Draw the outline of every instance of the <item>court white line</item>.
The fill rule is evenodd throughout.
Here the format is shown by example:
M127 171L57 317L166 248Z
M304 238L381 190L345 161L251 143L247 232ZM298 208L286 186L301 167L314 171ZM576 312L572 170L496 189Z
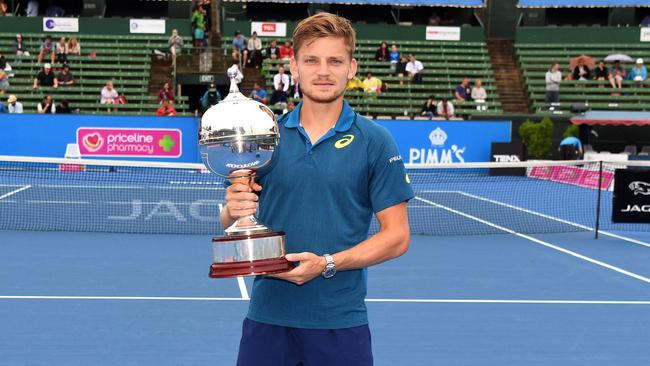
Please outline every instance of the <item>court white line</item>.
M365 302L384 303L449 303L472 304L519 304L562 305L650 305L650 301L636 300L550 300L524 299L413 299L391 298L367 298ZM12 296L7 295L0 296L0 300L52 300L93 301L248 301L248 298L234 297L166 297L144 296L30 296L20 295Z
M594 231L594 228L573 222L548 215L535 211L512 205L480 196L471 194L461 191L457 191L457 193L468 197L499 205L523 212L541 217L579 228L589 231ZM608 236L650 248L650 244L639 240L616 234L611 233L603 230L599 230L599 233Z
M203 187L195 186L191 187L175 186L113 186L91 185L59 185L39 184L34 187L51 188L59 188L90 189L146 189L181 190L202 190L213 191L226 190L222 187Z
M415 199L446 210L453 213L484 224L505 232L525 239L536 243L572 256L597 265L650 284L650 279L640 275L592 258L583 255L573 251L566 249L545 241L523 234L502 226L493 223L474 216L451 208L416 196Z
M241 295L241 299L246 300L250 300L250 297L244 280L243 277L236 277L238 285Z
M32 187L31 185L27 185L7 193L0 196L0 200L4 199L15 194L30 188Z

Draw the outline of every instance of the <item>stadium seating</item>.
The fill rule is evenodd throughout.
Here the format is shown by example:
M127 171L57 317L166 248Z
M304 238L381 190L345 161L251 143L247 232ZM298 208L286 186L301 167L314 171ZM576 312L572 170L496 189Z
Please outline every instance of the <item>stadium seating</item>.
M435 95L438 99L443 97L452 98L454 89L464 77L469 77L472 81L477 78L481 79L488 95L488 103L483 104L488 110L479 110L475 102L454 103L456 114L465 117L502 113L501 107L489 58L485 44L481 42L394 41L402 54L415 53L417 59L424 63L423 84L411 85L406 78L401 85L399 78L391 73L389 62L379 62L374 60L375 53L381 41L364 39L358 41L355 56L359 63L358 76L362 81L368 71L388 85L386 92L375 95L371 95L360 92L346 92L346 98L359 113L374 116L417 116L429 95ZM267 91L272 93L273 76L277 71L278 65L289 61L266 59L263 64L262 71ZM221 46L229 50L233 37L223 37ZM263 39L263 46L267 47L268 39ZM394 42L387 40L389 46ZM279 107L271 107L279 111Z
M23 35L31 56L17 63L12 49L15 33L0 33L0 50L12 67L10 86L5 88L6 94L15 94L23 104L26 113L35 113L37 104L41 101L44 95L51 95L56 104L63 99L68 100L71 108L80 112L96 114L108 113L108 108L113 109L112 114L153 115L159 106L154 95L147 93L151 69L150 56L155 49L167 50L167 37L147 35L136 36L102 35L83 34L77 36L81 47L82 55L78 56L72 55L68 56L70 67L75 79L75 86L52 88L43 87L33 91L33 79L42 67L36 60L44 34L36 33ZM99 103L101 89L109 79L113 80L116 90L127 98L129 104L111 105L103 105ZM188 97L176 96L175 107L180 115L188 114ZM55 63L52 68L56 75L62 65ZM59 36L70 36L66 34L53 34L53 42L57 41ZM45 57L43 62L49 62L49 58Z
M650 54L650 44L628 44L610 43L588 44L564 44L550 43L536 44L518 43L516 47L517 56L524 78L527 91L532 104L534 113L542 115L549 114L569 114L573 104L583 103L587 109L602 110L626 110L645 111L650 110L650 87L638 87L633 81L624 81L622 89L612 89L608 81L596 81L592 80L584 82L569 80L563 80L560 89L560 102L549 106L545 101L545 74L553 62L558 62L564 78L570 73L569 66L570 60L583 54L594 58L597 62L610 54L617 53L624 53L633 58L647 58ZM634 65L624 64L628 72ZM612 66L608 63L607 67Z

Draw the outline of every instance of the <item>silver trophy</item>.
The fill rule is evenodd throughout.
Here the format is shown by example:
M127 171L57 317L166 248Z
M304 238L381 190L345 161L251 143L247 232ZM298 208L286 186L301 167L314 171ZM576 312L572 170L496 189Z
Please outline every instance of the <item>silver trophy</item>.
M211 172L228 179L233 183L253 184L257 170L269 164L280 138L278 124L275 114L265 105L246 97L240 93L237 84L240 74L239 70L234 65L227 72L231 84L229 94L224 100L208 109L201 119L199 149L203 163ZM213 263L210 270L210 277L219 278L284 272L293 268L292 264L285 259L285 238L283 232L274 232L259 222L254 215L239 219L225 231L226 236L212 238Z

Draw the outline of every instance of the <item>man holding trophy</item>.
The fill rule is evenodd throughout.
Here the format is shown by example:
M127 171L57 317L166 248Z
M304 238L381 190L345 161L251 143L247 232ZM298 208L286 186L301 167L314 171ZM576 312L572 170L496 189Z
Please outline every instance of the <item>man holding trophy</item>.
M352 57L355 47L355 32L348 20L328 13L319 13L300 22L293 32L294 56L290 62L291 75L300 83L304 99L295 109L278 120L279 142L268 165L254 174L257 182L233 180L226 193L226 205L221 213L221 225L231 231L235 222L259 212L260 222L266 225L273 234L247 234L259 240L265 235L283 235L276 246L290 265L284 268L276 261L278 271L251 271L251 273L275 273L255 277L248 315L244 322L237 364L242 366L285 365L372 365L371 340L365 303L367 267L398 257L408 250L409 232L407 201L414 196L401 157L391 135L381 126L355 113L343 97L347 82L357 73L357 62ZM373 213L380 223L380 231L371 237L367 235Z

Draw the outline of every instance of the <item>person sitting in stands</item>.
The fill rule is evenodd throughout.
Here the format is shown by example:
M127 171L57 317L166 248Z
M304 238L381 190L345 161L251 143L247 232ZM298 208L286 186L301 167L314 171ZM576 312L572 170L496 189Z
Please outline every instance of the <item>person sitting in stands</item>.
M476 79L475 82L474 86L471 90L471 99L478 103L485 103L487 96L486 90L482 86L482 82L480 79Z
M65 37L61 37L59 41L56 45L56 52L55 50L56 58L56 62L64 64L68 62L67 54L68 56L68 45L67 45Z
M162 101L162 105L157 109L156 114L158 116L176 116L177 112L174 108L171 103L173 103L168 99L163 99Z
M621 65L620 61L615 61L613 66L610 69L608 78L612 88L617 89L615 88L622 89L622 82L626 77L626 73L624 69Z
M236 31L232 43L232 57L234 61L243 66L244 62L248 57L248 52L246 48L246 40L242 35L240 31Z
M159 103L161 103L166 99L172 102L173 103L175 99L175 95L174 91L171 87L170 82L166 81L163 85L162 89L158 92L157 97L158 104Z
M63 87L66 86L70 86L74 85L75 81L72 72L70 72L70 68L68 64L64 64L62 70L57 76L57 81L59 85Z
M101 90L101 94L100 103L103 104L108 104L110 105L115 104L119 94L117 90L113 86L113 82L109 79ZM106 111L111 112L110 108Z
M595 73L594 79L599 81L603 81L607 79L608 77L608 68L607 68L604 60L600 60L598 65L594 70L594 75Z
M282 46L280 48L280 58L283 59L291 59L294 55L293 45L292 41L288 40L286 40Z
M76 37L72 36L74 37L71 37L68 43L68 48L67 50L69 55L80 55L81 53L80 49L80 45Z
M436 110L437 115L446 119L448 119L454 117L454 107L452 103L445 98L443 98L438 104Z
M577 64L574 69L572 73L572 78L573 80L584 81L589 80L591 77L591 72L587 65L585 65L583 58L579 58Z
M264 88L263 89L259 83L255 82L254 87L251 92L249 96L250 98L259 102L263 104L267 104L268 103L268 99L266 90Z
M22 114L23 112L23 107L22 103L17 101L17 97L14 95L10 95L7 101L8 103L7 107L8 111L8 113L12 114L13 113L18 114Z
M42 70L38 73L34 79L33 89L37 89L41 86L46 87L51 87L58 88L58 81L54 74L51 70L51 66L49 63L45 63Z
M72 113L71 109L69 106L69 102L66 100L64 100L60 102L56 108L56 113L59 114L68 114Z
M437 114L436 108L437 108L435 97L434 95L430 95L426 102L424 104L421 110L421 114L419 115L431 118L435 117Z
M55 54L54 45L52 41L52 37L49 35L47 35L44 41L41 45L40 52L38 56L37 57L37 63L41 63L43 57L50 55L51 63L54 63L55 59Z
M279 58L279 47L277 47L277 41L274 39L270 41L269 47L266 48L264 57L270 59L275 60Z
M9 81L9 77L7 73L5 71L1 70L0 71L0 88L2 88L9 87L10 85Z
M630 71L627 75L627 80L635 81L637 86L640 86L647 78L647 71L642 58L638 58L636 61L636 65Z
M461 82L455 89L454 96L456 101L460 102L464 102L470 98L471 92L469 85L469 80L468 78L464 78Z
M270 104L275 105L279 105L286 109L288 101L288 96L286 92L284 91L284 87L281 82L275 90L274 90L270 100Z
M377 50L375 56L375 60L378 61L389 61L390 57L390 52L388 48L388 46L386 42L382 42L380 46Z
M52 100L52 96L46 95L42 101L37 105L37 110L39 114L52 114L56 113L56 109Z
M364 89L363 82L355 75L352 79L348 80L346 87L346 91L363 91Z
M183 39L178 33L177 29L173 29L172 34L168 40L168 45L172 59L172 65L176 65L176 59L178 52L180 52L183 46Z
M287 92L290 84L290 80L288 75L285 72L285 68L281 64L278 68L278 74L274 75L273 81L274 85L274 89L277 89L279 84L282 83L284 87L284 91Z
M395 68L395 75L399 77L400 79L400 84L403 84L403 78L407 71L406 72L406 67L408 63L406 56L402 55L398 63L396 63Z
M16 34L16 39L13 46L14 54L16 55L15 62L16 63L20 63L23 57L27 57L31 55L30 54L26 45L23 40L23 38L22 34Z
M416 55L412 53L410 55L410 60L407 64L405 70L408 74L411 79L411 83L418 84L422 83L422 78L423 64L418 60L416 60Z
M251 36L247 43L247 48L249 55L247 60L247 64L255 67L256 68L260 68L262 61L262 56L261 52L262 48L262 44L261 40L257 37L257 32L254 31Z
M379 93L381 92L382 82L381 80L373 76L371 72L368 72L366 77L363 82L363 84L364 92L369 93Z

